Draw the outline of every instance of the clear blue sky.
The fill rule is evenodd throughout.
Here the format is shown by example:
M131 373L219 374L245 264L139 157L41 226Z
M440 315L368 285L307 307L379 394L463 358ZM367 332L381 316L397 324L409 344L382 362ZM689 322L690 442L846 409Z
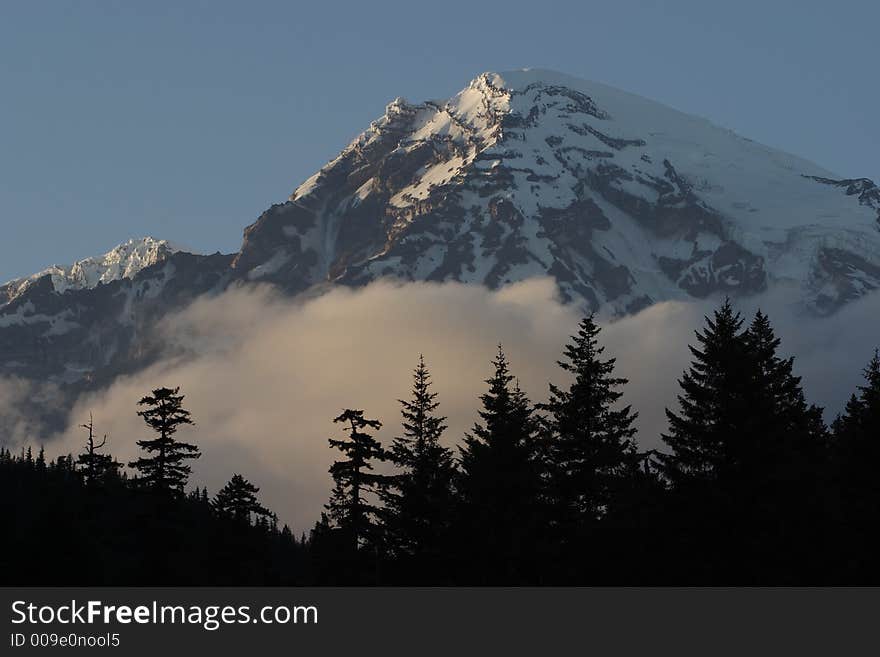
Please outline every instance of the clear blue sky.
M4 1L0 10L0 281L104 251L127 238L146 235L171 239L205 252L237 250L243 227L325 163L399 95L412 100L448 97L480 72L532 66L550 68L607 83L705 117L756 140L806 157L844 176L880 178L880 87L878 80L880 4L875 1L737 0L526 2L484 0L419 2L220 2Z

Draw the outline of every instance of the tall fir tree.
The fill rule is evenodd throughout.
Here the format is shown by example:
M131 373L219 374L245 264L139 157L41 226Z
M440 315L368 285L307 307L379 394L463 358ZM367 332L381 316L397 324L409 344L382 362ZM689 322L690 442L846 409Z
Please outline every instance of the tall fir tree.
M389 453L390 459L399 470L390 480L384 497L387 510L387 525L391 544L398 556L416 560L414 566L426 576L437 575L432 571L443 550L443 543L448 533L454 507L453 483L455 472L454 458L451 450L441 445L440 438L446 429L445 418L437 414L438 407L437 394L431 390L431 376L421 355L414 373L410 400L400 400L403 434L395 438Z
M624 378L614 376L615 358L601 359L605 348L598 343L600 329L592 315L581 320L577 333L565 347L563 359L557 362L560 368L571 375L573 380L566 390L550 383L549 401L538 408L545 412L547 477L547 496L552 518L564 534L573 535L577 526L599 520L620 493L639 459L634 440L636 414L629 405L617 408L623 394L620 390L628 381Z
M678 396L680 412L666 411L670 429L662 438L671 449L671 454L660 455L663 472L674 485L705 483L737 477L743 464L746 445L749 441L750 389L754 382L754 361L751 357L741 315L734 310L728 299L711 319L706 317L706 329L696 332L698 346L689 346L693 359L692 364L679 381L681 392Z
M181 495L191 472L191 467L184 461L198 458L202 455L195 445L176 440L174 437L180 427L194 424L189 411L183 408L184 395L179 395L179 388L158 388L137 403L145 409L137 413L158 436L154 439L137 441L138 446L148 454L130 463L129 467L135 468L139 472L142 483L157 491Z
M864 382L850 398L842 415L837 418L833 425L834 443L834 469L837 488L840 492L845 530L849 533L850 559L857 553L854 567L861 570L847 577L862 577L866 564L876 564L876 546L880 536L877 519L880 514L880 479L877 475L877 465L880 461L880 352L876 351L864 371ZM873 572L877 573L880 569L873 565Z
M680 412L667 411L670 432L663 437L673 451L659 457L679 501L685 504L676 521L702 525L701 536L712 544L692 547L731 563L728 574L738 582L759 581L772 572L779 582L795 581L813 556L806 553L803 546L825 540L814 531L817 521L828 512L819 490L824 488L818 474L825 466L826 432L819 408L807 405L799 378L793 374L793 359L778 356L779 342L766 315L759 311L748 328L743 330L743 320L727 300L697 336L699 347L691 346L694 362L681 379Z
M828 494L828 434L820 408L807 403L800 378L794 374L794 358L779 356L781 341L776 335L766 314L758 310L745 334L748 354L754 368L752 385L747 391L749 427L743 429L742 441L745 445L742 475L748 494L743 494L740 506L747 514L748 531L743 533L752 536L750 548L755 555L754 561L781 581L801 581L803 572L817 570L813 561L824 559L830 548L827 532L816 531L817 526L829 524L831 509Z
M250 524L253 517L264 518L273 515L259 501L257 495L260 489L239 474L234 474L230 481L216 494L212 502L212 506L218 515L231 518L243 524Z
M822 419L822 409L806 403L800 377L793 375L794 357L783 358L778 355L781 339L776 336L769 319L762 311L758 310L745 335L748 350L755 363L755 380L751 392L752 415L759 419L759 433L761 444L754 445L754 453L762 463L769 464L769 460L791 463L793 459L814 459L827 445L827 430Z
M814 468L827 440L821 409L807 404L799 376L793 374L794 359L779 356L780 339L776 336L768 317L759 310L746 330L742 330L743 320L727 300L716 313L703 333L697 332L698 347L690 346L695 361L681 379L680 414L668 410L669 432L664 438L674 452L663 459L671 479L691 478L726 479L733 477L745 483L763 481L780 473L780 468Z
M510 373L507 359L501 346L493 363L494 373L486 382L490 388L481 397L482 409L479 413L481 419L465 437L461 452L461 474L459 482L462 505L462 528L464 535L459 542L469 547L465 558L472 570L470 577L480 583L522 583L534 581L537 556L536 547L540 532L540 517L538 502L541 487L537 433L538 425L531 404Z
M351 553L356 553L364 544L369 544L375 548L380 541L379 521L381 509L375 501L382 493L388 482L388 476L373 472L374 463L388 461L388 455L381 445L367 430L379 430L382 426L381 421L366 419L363 410L346 409L332 422L347 425L348 439L329 439L329 445L343 453L344 459L333 463L329 471L334 481L334 485L329 502L326 506L330 519L342 533Z
M871 467L874 461L866 456L880 456L880 351L876 351L863 372L865 382L858 387L858 392L850 397L844 412L836 421L834 426L835 438L841 449L852 454L855 460L862 460L866 462L866 466Z

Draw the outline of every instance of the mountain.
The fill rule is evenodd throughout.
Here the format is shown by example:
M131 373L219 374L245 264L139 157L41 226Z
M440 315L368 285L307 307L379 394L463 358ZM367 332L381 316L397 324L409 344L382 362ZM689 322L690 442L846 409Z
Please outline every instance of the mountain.
M807 311L824 315L880 286L880 189L868 179L843 179L803 159L763 146L707 121L609 87L546 71L481 74L451 100L411 104L399 98L337 157L295 190L287 202L271 207L246 229L239 253L201 257L152 240L129 243L103 257L49 270L0 287L0 373L81 386L98 384L150 362L150 329L160 317L199 296L250 282L271 282L293 295L319 284L362 285L386 275L402 280L455 281L496 287L537 275L552 275L564 300L624 314L663 300L706 296L717 292L747 296L780 281L795 286Z
M451 100L413 105L399 98L335 159L299 187L285 204L274 206L249 227L233 267L249 280L269 280L295 292L321 280L360 285L383 275L412 280L456 280L495 287L541 273L554 276L565 300L585 300L590 307L610 306L619 313L633 311L660 300L721 292L749 294L780 280L800 285L805 305L824 314L880 284L880 189L868 179L843 180L805 160L762 146L703 120L606 86L550 72L529 70L503 74L484 73Z
M152 326L168 312L181 308L201 294L223 290L230 280L231 255L200 256L182 251L165 241L146 238L124 243L104 255L85 259L68 266L54 266L32 276L12 281L0 287L0 375L65 384L103 384L117 373L134 370L150 361L152 350L150 339Z
M47 276L50 281L53 292L63 293L69 290L93 289L99 285L126 278L132 278L142 270L165 260L170 255L181 249L164 240L155 240L149 236L138 240L134 239L120 245L103 255L84 259L67 266L55 265L26 278L13 280L0 287L0 301L7 303L24 294L28 288Z

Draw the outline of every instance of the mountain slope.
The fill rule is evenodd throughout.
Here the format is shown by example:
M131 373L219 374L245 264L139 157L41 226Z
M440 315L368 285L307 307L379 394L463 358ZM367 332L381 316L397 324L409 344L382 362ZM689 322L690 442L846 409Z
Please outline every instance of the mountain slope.
M229 282L232 256L221 255L203 256L172 250L159 241L145 248L133 248L131 242L114 250L109 259L90 259L81 267L53 268L39 275L6 286L14 292L5 303L0 296L0 374L45 382L100 385L116 374L134 370L150 362L153 327L167 313L181 308L200 295L225 289ZM72 272L65 278L59 272Z
M384 275L413 280L456 280L493 287L546 272L556 277L563 298L627 312L664 299L707 295L714 292L752 293L777 280L801 285L804 303L820 312L831 312L842 303L880 285L880 190L869 180L843 180L805 160L759 145L706 121L609 87L550 72L532 70L480 76L451 100L413 105L399 99L340 155L297 189L286 204L274 206L245 231L245 242L233 265L248 280L271 280L295 292L323 280L359 285Z
M14 280L0 286L0 303L8 303L22 294L30 287L45 277L49 277L54 292L63 293L70 290L92 289L99 285L126 278L132 278L142 270L165 260L172 254L181 250L165 240L156 240L150 237L140 239L127 241L103 255L84 259L67 266L54 265L38 273L28 277Z
M337 157L295 190L287 202L270 207L246 231L238 254L202 256L180 252L165 242L147 239L128 243L105 255L0 286L0 373L78 387L99 385L118 374L146 365L154 355L151 339L156 321L200 295L251 282L272 282L293 295L319 284L362 285L383 276L405 280L458 281L495 287L537 275L553 276L564 301L629 313L661 300L708 296L713 293L752 294L780 281L795 286L805 307L823 315L880 286L880 189L868 179L842 180L810 162L755 143L707 121L609 87L545 71L481 74L451 100L411 104L399 98Z

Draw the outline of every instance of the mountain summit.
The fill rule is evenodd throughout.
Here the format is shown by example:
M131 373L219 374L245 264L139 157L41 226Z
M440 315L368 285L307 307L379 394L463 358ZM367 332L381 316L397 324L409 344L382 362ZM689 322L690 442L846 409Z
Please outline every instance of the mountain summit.
M38 273L22 279L13 280L0 287L0 301L8 302L24 293L32 285L47 276L54 292L61 293L71 290L92 289L102 284L125 278L133 278L142 270L165 260L172 254L182 250L167 241L147 237L140 239L132 239L116 247L104 255L80 260L69 266L54 265Z
M623 314L669 298L758 292L777 280L801 287L804 304L824 314L880 284L880 190L868 179L843 179L807 161L753 142L709 122L607 86L539 69L480 75L449 101L411 104L400 98L341 154L295 190L286 204L274 206L245 231L244 245L233 263L240 277L272 281L294 292L320 281L359 285L383 276L414 280L453 280L495 287L536 275L553 275L565 300L584 300L593 309L606 305Z
M54 268L0 288L0 373L75 385L96 384L151 361L151 329L160 318L202 294L219 292L233 284L270 281L293 295L319 284L362 285L384 276L403 280L454 281L496 287L537 275L553 276L563 300L624 315L663 300L707 296L714 293L749 295L781 282L799 291L798 300L813 313L826 314L880 286L880 189L868 179L843 179L803 159L763 146L701 119L610 87L543 70L481 74L452 99L412 104L399 98L339 155L246 229L238 254L201 256L178 251L163 242L130 243L102 258L84 261L70 268Z

